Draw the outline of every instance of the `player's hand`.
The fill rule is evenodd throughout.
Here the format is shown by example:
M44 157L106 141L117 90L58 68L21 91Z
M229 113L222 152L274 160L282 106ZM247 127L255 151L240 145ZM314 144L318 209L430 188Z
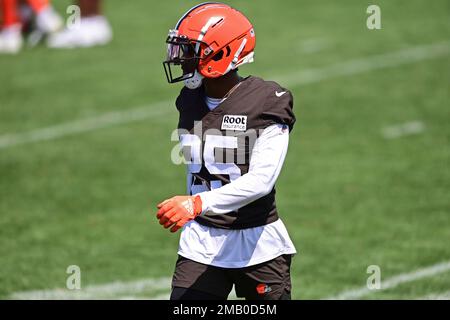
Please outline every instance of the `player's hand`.
M176 196L162 202L157 205L158 211L156 216L160 224L167 228L171 227L170 231L175 232L179 229L183 227L188 221L195 219L202 211L202 204L200 196Z

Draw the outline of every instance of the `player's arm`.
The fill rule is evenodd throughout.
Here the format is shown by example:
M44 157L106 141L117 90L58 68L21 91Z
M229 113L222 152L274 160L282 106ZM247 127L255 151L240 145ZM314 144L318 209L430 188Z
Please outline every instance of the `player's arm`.
M222 214L234 211L270 193L273 188L281 170L287 152L289 140L289 131L285 125L277 124L267 127L256 141L251 156L249 170L246 174L219 188L197 194L199 195L202 203L202 213L208 215Z
M277 179L282 167L287 152L289 140L289 132L286 125L276 124L265 129L255 143L250 161L249 171L245 174L233 181L219 188L213 190L200 193L194 196L176 196L166 200L158 205L157 217L161 225L167 228L171 227L170 231L175 232L188 222L201 214L213 215L216 214L222 214L234 211L270 193Z

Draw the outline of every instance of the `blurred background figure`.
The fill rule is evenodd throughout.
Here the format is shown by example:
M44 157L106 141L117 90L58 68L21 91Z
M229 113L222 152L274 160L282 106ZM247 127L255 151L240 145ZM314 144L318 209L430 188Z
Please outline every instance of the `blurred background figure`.
M0 54L5 53L14 54L20 51L23 45L23 37L22 33L24 25L34 23L33 27L39 35L47 35L55 32L61 29L63 25L63 21L53 8L48 0L29 0L25 1L13 0L0 0L0 5L2 18L2 22L0 34Z
M52 48L68 49L82 47L89 47L106 44L112 40L112 30L110 25L105 16L101 14L101 0L79 0L77 4L79 5L81 13L81 20L79 26L75 28L71 28L67 27L63 30L57 33L52 35L48 38L47 45Z

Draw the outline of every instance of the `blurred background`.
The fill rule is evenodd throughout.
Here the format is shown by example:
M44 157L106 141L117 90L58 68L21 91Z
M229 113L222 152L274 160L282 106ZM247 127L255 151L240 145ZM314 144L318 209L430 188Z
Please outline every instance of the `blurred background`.
M257 40L254 63L240 68L241 75L254 75L278 81L293 92L298 121L291 136L289 153L277 185L279 211L298 250L292 265L293 299L353 298L379 299L450 298L450 129L449 124L450 2L445 0L425 1L308 1L245 1L231 0L226 2L242 11L254 24ZM169 196L185 192L184 167L173 165L169 155L175 143L170 141L170 135L178 122L174 101L182 85L168 85L161 63L165 57L167 32L196 1L104 0L102 12L112 32L93 47L69 49L49 48L50 35L25 40L17 54L0 54L0 298L167 298L175 262L179 236L162 229L155 218L155 204ZM80 266L82 290L75 292L54 289L66 287L68 265ZM365 289L370 264L379 266L386 289L370 291ZM366 23L370 3L381 8L381 29L369 30ZM54 12L64 21L70 16L66 11L71 1L52 1Z

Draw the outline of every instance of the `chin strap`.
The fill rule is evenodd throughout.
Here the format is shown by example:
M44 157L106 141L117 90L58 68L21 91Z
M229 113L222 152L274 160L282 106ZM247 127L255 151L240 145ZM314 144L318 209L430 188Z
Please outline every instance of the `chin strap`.
M184 80L184 85L189 89L195 89L199 88L202 84L202 81L204 77L196 70L195 69L194 76L188 79Z

